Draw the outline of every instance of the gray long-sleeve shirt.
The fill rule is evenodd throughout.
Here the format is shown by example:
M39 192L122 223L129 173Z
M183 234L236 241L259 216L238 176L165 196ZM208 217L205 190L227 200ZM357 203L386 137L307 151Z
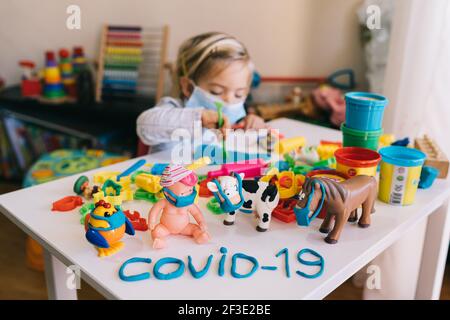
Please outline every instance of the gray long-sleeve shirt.
M193 138L196 123L201 129L201 113L204 108L200 107L196 108L185 108L181 100L170 97L163 97L156 106L141 113L137 119L137 135L144 144L151 146L151 152L161 151L169 148L179 141L173 137L174 133L177 129L184 129L184 132L189 134ZM217 142L216 135L209 130L202 130L203 143L209 144Z

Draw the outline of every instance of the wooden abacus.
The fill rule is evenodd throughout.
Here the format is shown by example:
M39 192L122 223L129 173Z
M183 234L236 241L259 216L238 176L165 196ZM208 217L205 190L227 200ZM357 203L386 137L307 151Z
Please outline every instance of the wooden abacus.
M100 102L104 96L122 97L143 96L154 96L157 102L162 97L164 89L165 69L171 66L166 62L169 27L165 26L161 28L145 28L137 26L122 26L104 25L102 32L98 62L98 71L96 85L96 101Z
M421 138L416 138L414 143L414 147L419 150L425 153L427 157L426 162L425 160L425 165L433 167L439 170L439 174L438 178L446 179L449 167L449 161L447 157L433 140L426 135Z

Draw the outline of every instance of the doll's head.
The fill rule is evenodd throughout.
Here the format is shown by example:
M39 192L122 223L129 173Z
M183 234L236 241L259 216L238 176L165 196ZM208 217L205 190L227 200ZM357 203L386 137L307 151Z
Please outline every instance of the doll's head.
M197 184L198 178L195 173L187 169L180 165L168 165L165 169L162 175L160 184L163 188L164 195L169 202L178 207L183 207L192 204L195 198L196 194L195 185Z
M188 99L191 95L196 85L208 93L219 98L227 104L234 104L245 100L248 94L252 78L254 68L247 50L244 45L233 37L219 32L211 32L195 36L185 41L180 47L177 58L175 91L178 96L183 99Z

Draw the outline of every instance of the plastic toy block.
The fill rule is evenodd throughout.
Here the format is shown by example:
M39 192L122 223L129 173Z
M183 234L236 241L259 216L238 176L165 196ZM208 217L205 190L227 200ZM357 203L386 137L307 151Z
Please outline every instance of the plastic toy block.
M433 167L439 170L438 178L443 179L447 178L449 167L449 161L447 157L436 143L430 138L426 134L421 138L416 138L414 143L414 147L419 150L425 153L427 157L424 165L427 166Z
M280 201L276 208L273 211L271 215L277 219L286 223L290 223L296 221L296 217L294 212L293 209L296 204L297 204L297 200L295 199L288 199L284 200L280 200Z
M151 174L147 174L143 173L143 174L138 175L135 180L135 184L140 188L151 193L157 193L163 188L160 184L160 176L153 175Z
M98 172L94 174L93 179L94 183L96 183L103 184L106 180L110 179L115 181L118 174L119 176L120 172L102 171L103 172Z

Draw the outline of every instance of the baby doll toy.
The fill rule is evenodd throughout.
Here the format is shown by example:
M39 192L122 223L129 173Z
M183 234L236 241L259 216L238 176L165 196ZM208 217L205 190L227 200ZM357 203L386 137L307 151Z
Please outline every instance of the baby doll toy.
M208 242L210 238L204 218L198 206L194 203L197 193L196 186L198 179L194 172L183 167L184 166L170 164L165 169L162 175L160 183L163 188L162 190L165 198L160 200L150 209L148 217L149 227L153 241L153 248L158 249L166 247L166 237L171 234L179 234L193 237L198 244L202 244ZM189 214L193 217L198 224L190 223ZM161 211L162 213L159 224L156 221L158 216Z
M94 208L90 214L85 218L86 239L97 248L99 257L109 256L121 250L124 245L121 240L124 234L134 235L135 231L131 223L120 208L116 207L102 199L96 203Z

